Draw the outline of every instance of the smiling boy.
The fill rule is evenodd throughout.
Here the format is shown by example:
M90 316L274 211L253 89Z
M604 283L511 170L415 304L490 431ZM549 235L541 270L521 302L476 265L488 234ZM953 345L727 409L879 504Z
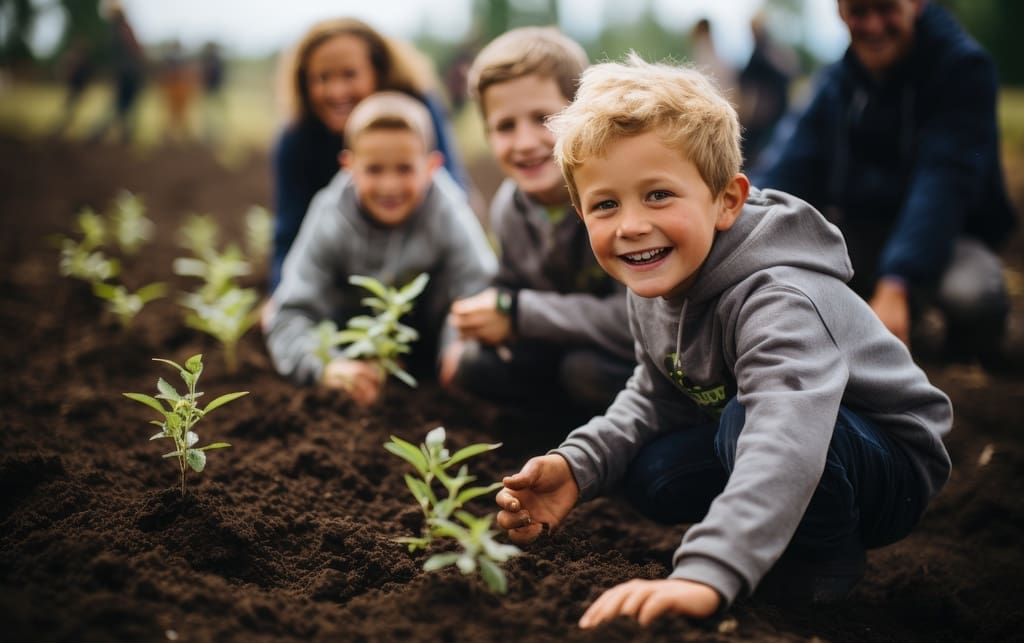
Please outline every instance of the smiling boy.
M363 291L347 282L351 275L370 276L389 286L403 286L422 272L431 276L427 288L418 298L409 323L421 336L409 358L413 372L432 374L440 351L455 338L451 329L443 335L448 308L454 299L473 295L486 287L496 270L496 260L475 214L469 208L463 195L433 177L442 160L433 145L430 115L420 102L399 92L380 92L363 99L349 116L345 131L347 147L338 158L344 169L315 197L282 270L282 282L272 295L274 304L266 333L268 350L278 372L302 384L313 384L346 391L356 402L367 405L379 399L385 375L374 363L343 358L335 347L333 360L324 365L316 355L316 343L311 331L321 320L330 319L343 328L351 317L368 312L361 303Z
M552 27L525 27L510 31L492 41L477 55L468 75L469 92L476 98L484 118L489 146L506 178L492 200L490 223L500 251L500 269L490 289L453 303L450 320L465 341L462 353L443 372L442 381L497 402L543 409L546 415L552 407L587 417L605 410L635 366L626 316L625 289L601 270L590 249L585 229L575 216L563 178L553 158L554 135L544 126L547 118L563 109L574 97L579 75L589 62L581 46Z
M591 627L622 614L646 624L664 613L708 618L754 590L782 601L829 602L843 597L864 573L865 548L882 546L905 537L949 475L950 461L941 440L952 422L950 402L912 361L906 348L845 284L852 272L840 232L807 204L782 192L754 190L740 169L739 127L734 109L702 74L690 69L646 63L634 54L627 62L596 65L585 72L576 102L549 122L558 136L555 154L601 266L629 288L629 318L640 365L606 413L574 431L550 454L529 460L498 492L499 523L516 543L528 542L560 523L576 503L619 488L642 513L662 523L691 524L673 558L673 569L666 580L632 580L604 592L581 617L580 626Z

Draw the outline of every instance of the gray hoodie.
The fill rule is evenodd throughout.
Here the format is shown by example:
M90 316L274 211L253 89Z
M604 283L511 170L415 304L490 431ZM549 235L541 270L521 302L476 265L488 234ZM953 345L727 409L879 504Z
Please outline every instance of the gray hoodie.
M421 333L419 342L438 347L450 304L455 299L475 294L487 287L497 269L497 261L477 218L468 205L464 195L447 173L438 169L421 205L401 224L392 228L377 223L359 206L350 173L341 171L315 197L283 265L282 280L272 296L274 310L266 331L268 351L278 372L300 384L318 383L324 366L315 354L315 343L310 332L321 320L332 319L342 328L352 316L369 312L360 303L367 291L347 283L351 275L371 276L390 286L403 286L424 271L431 276L427 288L415 302L413 326Z
M745 410L745 423L738 442L735 467L723 492L714 500L705 518L689 528L674 555L671 577L697 581L715 588L729 604L741 593L752 591L789 544L821 476L840 403L872 420L907 450L927 498L937 493L949 476L950 461L940 437L951 429L952 411L948 397L929 383L925 374L915 365L906 347L884 327L869 306L844 284L853 274L840 231L804 202L783 192L754 189L733 228L718 234L694 284L680 301L629 295L630 326L636 341L638 368L605 414L574 430L556 451L568 460L584 501L613 489L640 448L661 433L706 423L717 416L734 395Z
M625 288L605 273L594 257L585 228L571 206L566 206L559 211L560 218L553 220L543 207L527 197L511 179L505 179L493 198L490 213L491 227L500 244L500 268L494 283L517 291L516 335L523 339L575 346L594 346L625 360L633 359L633 342L628 330Z

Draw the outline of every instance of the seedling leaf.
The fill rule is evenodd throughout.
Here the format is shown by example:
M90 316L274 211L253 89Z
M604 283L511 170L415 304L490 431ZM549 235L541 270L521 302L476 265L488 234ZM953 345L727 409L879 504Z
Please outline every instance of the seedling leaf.
M123 393L124 396L131 399L146 405L162 414L166 414L166 411L161 403L156 399L146 394L134 393Z
M249 394L248 390L243 392L238 392L226 394L212 400L203 411L204 415L221 406L229 402Z
M197 449L188 449L186 455L186 462L197 473L202 472L206 464L206 453Z

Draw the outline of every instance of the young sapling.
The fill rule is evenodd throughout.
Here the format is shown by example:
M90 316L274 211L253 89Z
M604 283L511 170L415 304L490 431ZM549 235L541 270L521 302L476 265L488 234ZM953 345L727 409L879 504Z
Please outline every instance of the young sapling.
M135 317L148 302L165 296L167 288L164 283L154 283L141 287L135 293L130 293L123 285L93 282L93 291L96 296L106 301L107 309L114 314L122 329L128 329Z
M118 245L125 255L135 255L141 247L152 238L155 227L152 221L146 217L144 204L141 198L126 190L122 190L116 197L113 211L110 215L110 230Z
M349 278L350 283L368 290L373 296L362 299L362 304L375 311L376 315L359 315L348 320L346 329L334 335L335 345L349 344L342 354L346 359L363 359L375 361L388 373L393 375L411 387L417 387L417 381L399 365L398 357L411 351L411 343L419 338L418 332L413 328L400 322L401 317L412 310L415 300L424 290L429 280L429 275L422 273L401 288L390 287L371 277L354 275Z
M246 211L245 218L246 248L250 258L255 261L264 261L270 254L273 236L273 217L269 210L263 206L253 205Z
M217 254L217 248L219 236L219 228L216 222L208 215L195 213L188 216L178 230L178 241L180 246L192 253L194 257L205 260Z
M490 529L493 516L477 518L463 509L464 505L472 499L492 493L502 486L500 482L485 486L468 486L477 479L469 474L467 466L463 463L453 476L449 471L452 467L476 455L499 448L501 444L473 444L450 454L444 445L446 436L444 427L437 427L428 433L423 444L416 446L393 435L384 448L412 465L419 477L405 474L405 482L424 515L424 524L420 537L403 537L395 540L407 544L410 553L420 549L429 549L436 538L452 538L462 547L462 551L438 553L428 558L423 567L428 572L455 564L465 575L479 570L488 588L497 593L505 593L507 583L500 564L521 552L516 546L497 543L493 538L495 532ZM444 498L437 495L441 488L446 492ZM453 517L463 524L452 521Z
M259 317L259 311L257 307L259 296L255 290L232 286L211 301L206 301L201 293L191 293L184 295L181 304L191 310L184 320L187 326L211 335L221 343L224 353L226 368L229 373L237 373L237 345L242 336L255 324Z
M198 380L203 370L202 355L198 354L189 358L183 367L171 360L159 358L153 359L177 368L189 391L183 395L162 378L158 378L157 386L159 393L156 397L140 393L122 393L126 397L141 403L160 413L162 419L149 422L161 428L160 432L152 436L149 440L170 439L174 441L174 450L163 455L164 458L178 458L181 477L181 495L185 495L186 473L189 468L198 473L204 470L206 463L206 451L232 446L226 442L215 442L202 447L196 447L199 437L195 430L196 424L213 410L245 395L248 391L230 393L217 397L202 409L197 401L204 393L196 390Z

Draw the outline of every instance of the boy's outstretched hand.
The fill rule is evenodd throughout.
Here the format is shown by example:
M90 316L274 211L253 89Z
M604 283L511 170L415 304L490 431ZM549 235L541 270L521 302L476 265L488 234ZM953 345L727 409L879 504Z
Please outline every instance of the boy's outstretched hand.
M672 614L696 618L708 618L718 610L721 600L717 591L706 585L693 581L677 579L645 580L635 579L616 586L605 592L585 611L578 624L582 628L591 628L622 614L637 620L641 626L646 626L662 615Z
M552 454L533 458L527 461L520 471L503 479L503 488L497 493L496 502L502 509L497 516L497 524L508 532L509 539L514 543L521 544L532 542L547 528L555 528L574 506L579 496L579 489L567 462L562 456Z

